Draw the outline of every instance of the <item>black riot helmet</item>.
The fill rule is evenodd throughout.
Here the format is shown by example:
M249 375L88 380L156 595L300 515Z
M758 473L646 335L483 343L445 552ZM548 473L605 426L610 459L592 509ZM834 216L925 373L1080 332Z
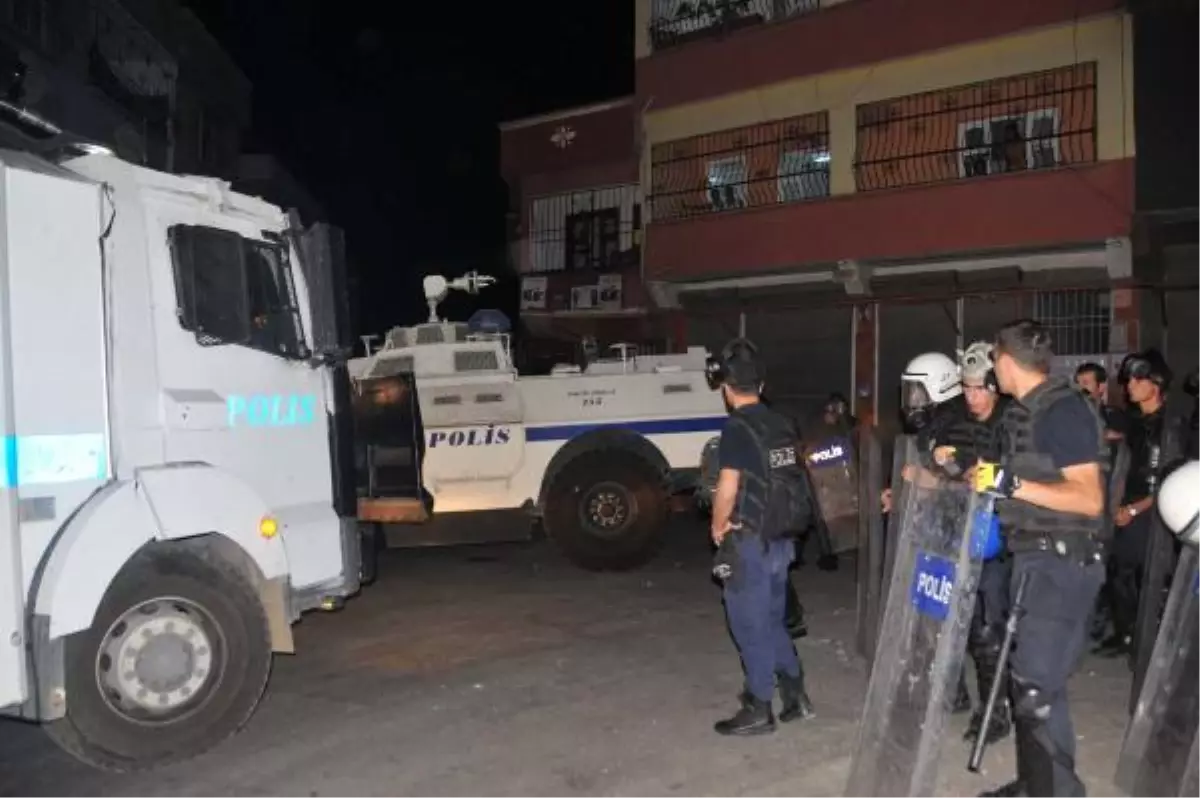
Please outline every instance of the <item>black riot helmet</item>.
M1123 360L1118 377L1120 385L1127 385L1130 379L1147 379L1159 386L1164 393L1169 389L1173 377L1173 373L1162 355L1157 349L1153 348L1129 355Z
M1183 387L1185 392L1192 397L1196 397L1200 396L1200 372L1194 367L1185 378Z
M760 391L765 379L765 371L755 345L746 338L736 338L727 343L718 357L710 357L707 366L707 379L709 386L715 390L724 384L741 393L756 393Z

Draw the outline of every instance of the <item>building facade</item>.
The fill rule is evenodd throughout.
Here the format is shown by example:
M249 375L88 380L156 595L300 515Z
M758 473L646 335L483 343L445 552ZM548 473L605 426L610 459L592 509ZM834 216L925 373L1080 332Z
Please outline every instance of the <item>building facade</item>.
M0 99L30 109L66 131L105 144L126 160L162 170L234 177L241 146L241 133L250 122L251 88L246 78L193 14L173 0L0 0Z
M1140 319L1133 265L1135 147L1132 24L1124 3L1107 0L1016 0L1001 5L967 0L638 0L637 103L642 113L643 279L656 306L685 312L688 341L715 347L734 334L748 334L768 355L769 388L775 401L799 415L813 411L831 390L853 396L858 414L888 426L897 421L899 375L908 358L926 350L952 351L1017 316L1035 316L1054 329L1063 370L1084 359L1114 359L1138 345Z
M601 349L615 343L636 343L642 351L666 351L683 343L672 339L671 314L656 313L641 280L643 192L639 182L638 140L641 120L633 96L501 124L501 172L510 190L509 260L521 283L522 361L529 371L543 371L557 362L574 361L581 343L593 339Z

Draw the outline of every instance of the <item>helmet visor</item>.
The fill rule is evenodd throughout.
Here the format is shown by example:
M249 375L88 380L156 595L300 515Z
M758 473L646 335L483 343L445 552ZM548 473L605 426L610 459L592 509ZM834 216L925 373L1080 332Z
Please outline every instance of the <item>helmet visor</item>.
M901 380L901 409L906 416L929 407L932 403L928 391L922 382L914 380Z

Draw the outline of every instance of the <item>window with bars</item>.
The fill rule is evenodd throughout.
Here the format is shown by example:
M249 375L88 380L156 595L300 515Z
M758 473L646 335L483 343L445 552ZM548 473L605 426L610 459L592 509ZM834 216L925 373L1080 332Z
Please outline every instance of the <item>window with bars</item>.
M858 190L866 191L970 178L1094 161L1096 156L1096 63L1090 62L1047 71L997 79L861 105L856 110L857 119L855 176Z
M652 220L661 221L716 212L822 198L829 195L828 115L824 112L814 113L657 144L651 151Z
M1053 350L1056 356L1099 355L1109 353L1112 321L1111 292L1106 289L1076 289L1072 290L1038 291L1033 296L1033 318L1045 326L1051 334Z

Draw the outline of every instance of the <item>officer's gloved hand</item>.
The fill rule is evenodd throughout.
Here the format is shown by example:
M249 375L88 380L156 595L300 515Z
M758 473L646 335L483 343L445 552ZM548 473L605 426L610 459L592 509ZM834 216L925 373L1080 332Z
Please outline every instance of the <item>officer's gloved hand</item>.
M960 450L953 446L939 446L933 450L933 460L950 478L956 478L968 471L973 464L969 454Z
M734 535L732 532L725 535L718 546L714 559L712 573L719 579L727 583L733 580L738 571L738 563L739 557L734 539Z
M980 460L972 469L971 480L972 487L976 492L1002 498L1011 498L1013 492L1019 485L1019 481L1009 468L1002 464L988 462Z

